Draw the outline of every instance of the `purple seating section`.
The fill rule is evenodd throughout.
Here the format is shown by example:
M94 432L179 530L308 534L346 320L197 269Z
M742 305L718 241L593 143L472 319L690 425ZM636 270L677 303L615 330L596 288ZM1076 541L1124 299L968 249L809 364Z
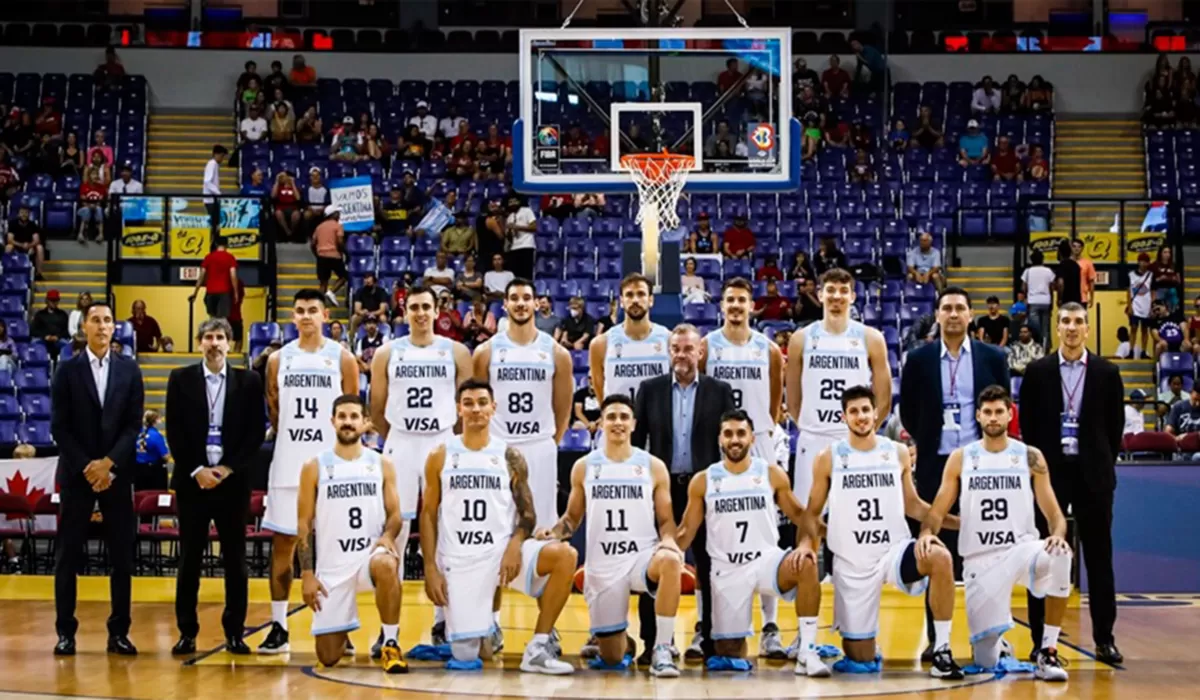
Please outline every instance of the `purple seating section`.
M1155 200L1177 199L1182 204L1183 232L1188 235L1200 235L1200 129L1181 129L1177 130L1151 130L1146 132L1145 139L1147 178L1150 190L1149 197Z

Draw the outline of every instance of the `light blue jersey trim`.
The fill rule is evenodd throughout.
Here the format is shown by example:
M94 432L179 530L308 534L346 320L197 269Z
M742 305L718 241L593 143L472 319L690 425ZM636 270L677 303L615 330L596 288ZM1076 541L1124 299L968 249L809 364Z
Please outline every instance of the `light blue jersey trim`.
M775 573L772 583L774 589L777 596L788 602L794 602L798 593L798 584L786 592L779 589L779 571L787 555L792 551L791 547L781 551L774 567Z
M490 636L498 627L494 624L487 629L480 631L473 631L449 635L446 639L450 642L456 642L471 639L481 639Z
M590 634L594 635L616 633L624 631L628 628L628 621L616 624L602 627L591 627L589 630Z
M344 625L320 629L314 628L310 631L314 637L324 635L340 633L346 633L354 631L360 628L360 621L356 619L352 622Z
M902 579L901 574L902 563L906 552L915 546L916 539L907 539L906 549L896 559L894 577L896 588L902 592L910 596L916 596L924 594L929 585L929 577L926 576L908 586L906 586Z
M262 524L263 529L269 530L275 533L292 536L296 536L299 532L295 529L291 529L285 528L276 524L264 521Z
M994 626L970 637L970 643L973 645L984 639L989 637L1002 635L1013 628L1015 626L1010 622Z
M878 630L868 633L855 633L838 630L840 635L844 639L854 641L862 641L876 638L878 635Z

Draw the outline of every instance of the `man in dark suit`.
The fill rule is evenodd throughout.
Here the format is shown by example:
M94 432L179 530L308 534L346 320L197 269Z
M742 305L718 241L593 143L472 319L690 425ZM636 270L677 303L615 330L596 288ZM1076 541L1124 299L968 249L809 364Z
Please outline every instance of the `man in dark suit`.
M142 373L135 361L109 351L115 324L111 304L103 300L89 306L83 323L88 345L84 351L60 362L52 388L51 431L60 453L56 477L60 493L60 507L55 568L55 590L57 643L53 652L57 655L74 655L78 622L75 617L77 576L83 561L90 520L97 500L102 513L110 563L111 614L107 622L108 632L107 652L133 656L138 652L129 639L132 571L136 525L133 501L133 487L136 465L136 442L141 426L144 398Z
M1010 381L1006 357L1001 349L967 337L967 329L971 319L971 307L968 293L960 287L946 287L939 293L935 310L939 332L939 339L909 352L902 370L900 397L900 421L916 443L915 478L918 494L930 504L936 498L947 457L956 449L981 438L981 434L975 415L976 396L989 385L1009 386ZM957 552L957 531L943 531L940 536L953 556L956 577L961 577L962 561ZM934 635L932 617L926 600L927 647L922 656L922 661L932 661ZM914 535L919 531L920 523L912 523Z
M671 499L676 520L680 521L688 500L688 486L693 474L722 459L719 447L720 418L725 412L735 408L732 390L728 384L699 373L701 348L698 330L690 324L680 324L671 332L668 347L672 373L644 381L637 392L635 413L636 423L632 443L664 461L671 475ZM653 601L646 595L638 602L642 639L647 650L653 648L656 628ZM697 571L697 592L708 579L710 565L703 528L691 547ZM700 595L701 622L697 632L702 640L701 655L712 656L710 596ZM689 658L697 658L697 649L688 649Z
M1087 310L1075 302L1061 305L1056 319L1060 351L1028 364L1020 390L1020 421L1023 441L1042 450L1048 463L1053 490L1063 511L1071 510L1087 567L1089 590L1089 606L1098 660L1117 665L1124 660L1112 637L1116 614L1111 535L1113 496L1116 485L1115 464L1124 431L1124 391L1119 369L1112 363L1086 349L1088 326ZM1035 651L1042 645L1044 601L1028 596L1029 620ZM1043 537L1047 532L1047 524L1039 511L1035 520Z
M212 318L202 323L197 334L204 362L173 370L169 378L166 403L168 431L175 463L170 487L176 492L180 534L180 559L177 576L175 608L180 637L171 653L178 655L195 653L198 630L197 603L202 558L209 539L209 522L216 524L224 570L225 608L222 618L226 650L237 655L251 653L242 638L247 610L247 571L245 557L245 528L249 509L250 473L264 438L265 420L262 383L257 372L228 366L226 359L232 335L230 324L223 318Z

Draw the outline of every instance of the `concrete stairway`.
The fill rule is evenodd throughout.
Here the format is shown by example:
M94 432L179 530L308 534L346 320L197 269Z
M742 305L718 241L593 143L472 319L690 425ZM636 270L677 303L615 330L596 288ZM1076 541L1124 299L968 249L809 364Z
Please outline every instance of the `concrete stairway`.
M278 297L277 319L280 324L291 322L293 304L292 299L296 292L304 288L318 288L319 284L316 276L315 263L311 250L305 244L277 244L278 268L278 278L277 289ZM330 319L348 323L349 316L347 306L346 293L344 289L339 295L340 306L330 309Z
M169 112L156 110L151 113L149 120L148 148L145 187L148 194L166 194L201 193L204 168L211 155L213 146L220 143L230 147L234 139L232 117L229 111L207 111ZM236 193L236 176L232 167L222 171L223 192Z
M1145 157L1140 122L1135 119L1104 117L1091 118L1073 117L1058 120L1055 126L1054 185L1053 196L1062 198L1089 197L1137 198L1146 196ZM1077 234L1108 232L1120 208L1114 203L1091 202L1077 205ZM1068 237L1071 233L1070 207L1062 207L1053 216L1051 231ZM1139 224L1146 213L1146 205L1126 208L1126 220Z
M954 268L949 271L950 284L961 287L970 294L973 315L977 317L987 313L986 298L993 295L999 298L1003 314L1007 314L1008 307L1013 303L1011 265L989 265L985 266L967 266Z
M106 262L102 259L66 259L47 260L45 267L45 280L37 283L34 290L33 309L42 308L45 304L46 291L56 289L61 294L60 307L68 311L75 308L79 295L84 292L90 292L93 298L103 297L106 289ZM86 248L75 243L63 241L60 246L56 241L56 247L72 246L77 249L66 248L63 253L83 256L90 252L102 256L102 246L90 245ZM121 310L116 310L119 317Z

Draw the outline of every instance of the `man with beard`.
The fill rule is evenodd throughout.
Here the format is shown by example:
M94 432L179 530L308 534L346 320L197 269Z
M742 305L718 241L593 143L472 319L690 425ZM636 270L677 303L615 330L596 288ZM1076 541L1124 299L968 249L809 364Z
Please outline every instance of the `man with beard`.
M625 277L620 284L620 302L625 315L624 322L596 338L590 345L590 373L598 400L602 402L607 396L622 393L634 401L638 388L644 380L667 374L669 370L668 346L670 330L649 320L649 314L654 302L652 285L646 276L635 273Z
M753 285L742 277L725 281L720 304L724 321L722 327L708 334L702 342L700 370L712 377L726 382L732 387L735 407L744 410L759 430L751 446L753 456L767 463L774 463L773 441L770 436L783 392L783 364L781 351L773 341L750 327L753 305ZM778 627L778 599L773 595L766 593L760 596L763 624L758 656L777 659L787 658Z
M397 464L401 516L403 520L400 542L408 543L412 522L417 516L418 497L424 489L424 461L431 451L452 438L457 415L454 398L456 388L472 376L473 369L469 350L461 343L433 334L433 323L437 313L436 299L429 287L417 286L410 289L405 301L406 318L410 330L409 335L387 342L375 352L371 363L370 402L373 425L386 439L383 453ZM445 644L445 609L435 608L432 644ZM377 658L378 640L371 653Z
M925 519L917 546L918 560L942 546L936 537L952 505L961 498L959 552L963 558L966 609L975 663L987 670L996 666L1005 643L1002 634L1014 626L1011 614L1012 585L1021 581L1032 596L1044 600L1044 631L1035 655L1037 679L1064 682L1069 678L1057 655L1057 643L1071 588L1072 551L1065 540L1067 524L1052 487L1048 463L1039 449L1008 437L1007 432L1012 416L1012 399L1006 387L992 385L980 392L975 416L985 437L953 451L946 462L942 483ZM1035 501L1048 526L1049 536L1042 540L1035 524Z
M317 659L326 666L334 666L346 651L349 632L358 629L357 592L373 590L384 631L384 642L381 652L383 669L391 675L409 671L397 642L401 604L400 553L396 541L402 522L394 467L391 460L363 447L362 438L368 423L365 404L357 394L340 396L333 403L331 422L336 433L336 444L302 465L298 501L298 546L304 602L312 609L312 631ZM314 568L314 548L321 553Z
M574 388L572 362L569 351L557 345L551 336L538 330L533 322L535 295L533 282L517 277L506 286L504 305L509 324L507 328L479 346L474 353L474 378L489 382L495 393L495 410L492 421L492 430L497 437L520 452L529 466L529 486L532 493L537 527L550 527L558 520L558 444L569 426ZM495 603L496 632L491 644L493 651L500 651L504 642L498 626L500 597L498 588Z
M814 482L807 503L811 513L820 513L828 503L828 541L833 554L834 626L842 635L846 659L857 664L877 664L876 642L882 586L889 583L908 595L919 595L929 588L936 635L932 677L961 681L963 672L954 661L950 648L950 634L954 603L954 583L951 553L935 538L918 554L905 517L923 521L930 506L918 496L912 478L911 462L906 446L875 434L877 423L875 392L870 386L858 385L847 388L841 395L842 416L850 436L820 451L813 464ZM804 653L814 651L820 599L801 601L800 648ZM816 552L820 538L811 533L797 546L802 555ZM947 516L945 526L958 529L957 517Z
M806 522L805 508L796 500L786 473L779 466L752 455L756 426L746 411L737 408L722 415L719 437L722 459L693 477L689 486L688 503L676 537L680 547L686 549L702 526L706 528L708 553L712 560L711 595L711 632L716 655L706 660L708 670L749 671L752 667L745 658L747 650L745 639L753 635L751 607L754 594L780 596L791 602L820 599L816 557L809 551L786 551L778 546L777 507L795 525L804 529L817 526ZM814 649L801 651L797 658L794 674L812 677L829 676L829 671ZM802 612L797 604L796 611L798 618Z

